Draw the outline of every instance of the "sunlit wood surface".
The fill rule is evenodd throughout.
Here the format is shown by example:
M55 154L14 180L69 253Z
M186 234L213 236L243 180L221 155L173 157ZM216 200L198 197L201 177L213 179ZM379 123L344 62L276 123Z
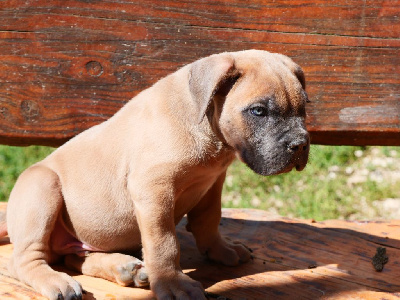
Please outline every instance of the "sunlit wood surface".
M254 257L252 261L237 267L226 267L207 261L198 253L191 235L184 228L184 221L179 225L178 230L182 250L181 264L184 270L193 278L202 282L208 293L209 299L361 299L400 299L400 221L374 222L351 222L334 220L322 222L308 220L290 219L271 215L261 210L247 210L225 209L220 227L223 234L231 239L241 241L252 249ZM66 271L80 281L86 292L84 299L150 299L154 296L149 290L126 287L122 287L108 281L72 273ZM6 267L13 248L7 237L0 240L0 299L43 299L30 288L10 277ZM372 259L378 246L386 248L389 259L382 272L376 272L372 264Z

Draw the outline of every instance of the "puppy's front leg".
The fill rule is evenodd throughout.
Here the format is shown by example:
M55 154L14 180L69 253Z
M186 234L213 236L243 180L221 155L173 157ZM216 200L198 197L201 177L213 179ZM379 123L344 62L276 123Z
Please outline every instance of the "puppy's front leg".
M204 300L205 298L203 289L200 283L192 279L183 273L179 264L179 245L176 236L174 218L174 208L173 187L156 185L151 187L149 192L141 188L141 190L134 189L132 194L135 206L135 210L141 233L144 260L148 274L151 288L156 295L158 299L187 299Z
M188 222L187 229L192 232L196 240L197 247L201 253L207 255L210 259L221 263L230 266L238 265L239 263L248 261L251 257L249 250L241 244L237 242L231 242L224 239L220 234L218 228L221 218L221 198L222 188L225 178L225 173L223 173L201 200L188 214Z

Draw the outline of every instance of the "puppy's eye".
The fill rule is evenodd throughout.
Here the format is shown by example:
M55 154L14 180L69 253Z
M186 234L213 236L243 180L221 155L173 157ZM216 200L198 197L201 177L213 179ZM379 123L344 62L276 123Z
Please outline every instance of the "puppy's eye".
M267 114L267 109L265 107L259 106L255 106L257 107L250 108L250 113L255 116L260 117L266 116Z

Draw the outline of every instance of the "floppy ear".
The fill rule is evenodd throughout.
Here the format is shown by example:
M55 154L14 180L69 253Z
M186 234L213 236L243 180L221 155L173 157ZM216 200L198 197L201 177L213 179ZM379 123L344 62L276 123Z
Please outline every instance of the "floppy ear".
M306 102L310 102L310 101L307 94L305 90L306 88L306 82L304 73L301 67L292 61L290 58L286 57L285 58L284 63L285 63L297 78L299 81L301 85L303 90L302 92L304 95L306 99Z
M305 76L303 71L301 67L296 64L295 63L295 68L292 70L295 75L301 84L303 89L302 93L303 93L307 103L311 102L308 97L308 95L306 91L305 92L306 85Z
M239 77L238 72L235 68L233 57L227 53L215 55L204 58L197 61L192 64L190 72L189 85L190 92L193 100L196 105L198 113L198 123L201 123L213 98L217 93L226 96L238 78Z
M305 76L303 71L301 67L296 64L295 65L294 70L292 70L295 75L298 79L301 84L303 89L305 90L306 86Z
M282 61L291 71L297 78L301 84L303 89L304 91L306 87L305 77L304 73L301 67L297 64L290 58L286 56L281 54L277 54L281 59Z

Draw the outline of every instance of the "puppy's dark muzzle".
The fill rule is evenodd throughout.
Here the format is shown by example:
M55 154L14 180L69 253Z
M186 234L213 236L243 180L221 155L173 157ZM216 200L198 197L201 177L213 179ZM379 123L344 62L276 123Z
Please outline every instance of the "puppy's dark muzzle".
M308 155L310 146L310 142L309 135L307 134L302 137L298 137L292 140L287 146L287 151L292 155L293 159L292 158L293 163L296 168L297 171L300 171L304 169L307 163L308 159Z

